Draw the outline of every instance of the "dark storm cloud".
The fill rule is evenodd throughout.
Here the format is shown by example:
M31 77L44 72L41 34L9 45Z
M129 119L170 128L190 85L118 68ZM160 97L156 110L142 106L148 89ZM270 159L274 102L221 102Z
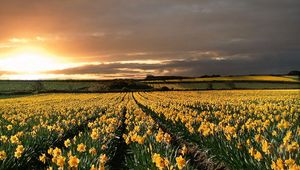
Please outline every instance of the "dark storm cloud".
M88 65L60 70L54 71L48 73L61 74L105 74L124 73L144 73L148 71L146 70L154 70L152 69L158 70L162 69L161 66L162 65L154 64L136 64L131 63L127 64L117 63L113 63L111 64L104 64Z
M167 64L157 66L149 65L159 73L165 69L180 69L177 74L192 75L220 73L226 74L287 72L293 69L300 69L296 62L299 63L300 39L300 0L253 0L249 1L233 0L184 0L112 0L108 1L96 0L8 0L0 2L0 42L4 42L11 37L27 37L31 38L37 36L48 37L47 41L43 42L44 46L57 52L66 54L84 61L89 59L82 56L94 56L93 61L110 61L151 59L160 60L167 59L172 61ZM119 65L109 64L101 67L93 66L85 66L89 69L76 68L76 73L96 72L113 73L118 71ZM148 65L121 65L126 68L148 68ZM231 56L229 60L213 60L217 57L226 57ZM140 52L144 55L127 55ZM210 54L202 55L206 52Z
M156 64L134 63L114 63L106 64L88 65L57 71L51 72L57 74L97 74L101 75L110 74L150 74L173 75L198 76L206 74L213 74L228 75L232 74L241 75L256 73L264 74L268 74L272 73L274 74L287 73L286 70L295 70L299 68L300 59L292 56L300 56L300 51L288 53L280 54L275 53L271 56L267 57L263 56L265 55L253 57L239 56L222 56L217 57L213 56L210 58L188 58L179 60L175 60L165 61L161 63ZM256 72L252 71L255 70Z

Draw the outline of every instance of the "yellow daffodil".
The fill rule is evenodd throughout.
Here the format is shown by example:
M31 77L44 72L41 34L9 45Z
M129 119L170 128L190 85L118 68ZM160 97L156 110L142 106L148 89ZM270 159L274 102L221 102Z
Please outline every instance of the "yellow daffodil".
M77 151L80 152L85 152L86 150L86 145L85 145L82 143L81 143L77 145Z
M76 156L72 156L69 158L68 165L69 163L69 167L74 168L72 167L77 168L80 161Z

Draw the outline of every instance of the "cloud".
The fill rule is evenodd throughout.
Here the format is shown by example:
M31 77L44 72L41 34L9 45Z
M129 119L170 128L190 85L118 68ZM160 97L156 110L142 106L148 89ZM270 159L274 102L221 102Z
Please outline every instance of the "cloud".
M229 0L225 1L197 0L150 0L112 0L108 1L100 0L85 1L81 0L30 0L24 1L16 0L0 1L1 34L0 43L7 43L8 39L17 38L21 40L33 40L51 51L83 62L87 61L96 62L112 62L128 60L171 60L169 64L157 64L157 69L155 65L141 64L126 64L90 65L83 68L76 68L72 70L64 70L68 73L75 72L84 74L88 72L102 72L106 74L118 72L127 73L137 71L119 70L119 68L141 69L157 70L160 74L166 69L174 71L174 73L195 75L209 73L222 73L226 74L247 73L285 72L291 69L300 69L294 66L299 57L300 43L300 17L300 0L253 0L249 1ZM44 37L43 41L35 37Z
M213 74L228 75L237 74L241 75L246 74L276 74L287 73L291 70L295 70L299 69L300 58L292 57L295 55L299 55L300 51L294 53L272 54L243 57L238 57L237 55L229 56L221 56L215 59L215 54L212 53L211 57L201 58L196 58L192 57L165 61L151 63L131 61L123 62L115 62L104 64L85 65L77 67L51 72L53 74L97 74L103 76L107 74L111 75L116 74L134 75L145 76L146 74L165 75L173 75L196 76L200 76L208 74Z

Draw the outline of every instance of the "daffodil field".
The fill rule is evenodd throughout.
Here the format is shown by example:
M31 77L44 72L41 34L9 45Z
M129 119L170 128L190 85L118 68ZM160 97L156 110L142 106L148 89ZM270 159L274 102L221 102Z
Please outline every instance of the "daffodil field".
M179 91L157 92L141 92L74 94L40 94L22 97L0 99L0 169L152 169L190 169L249 169L300 170L300 90L220 90L216 91Z

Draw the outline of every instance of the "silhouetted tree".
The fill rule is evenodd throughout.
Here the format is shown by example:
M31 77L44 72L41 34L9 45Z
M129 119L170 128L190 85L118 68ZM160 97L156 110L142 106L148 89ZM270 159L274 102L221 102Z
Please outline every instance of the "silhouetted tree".
M35 84L32 85L33 92L39 93L40 92L44 89L44 86L41 81L37 81L33 83Z

